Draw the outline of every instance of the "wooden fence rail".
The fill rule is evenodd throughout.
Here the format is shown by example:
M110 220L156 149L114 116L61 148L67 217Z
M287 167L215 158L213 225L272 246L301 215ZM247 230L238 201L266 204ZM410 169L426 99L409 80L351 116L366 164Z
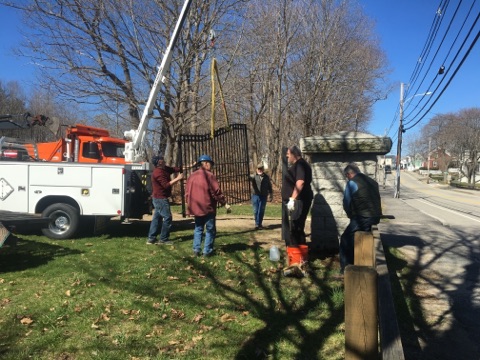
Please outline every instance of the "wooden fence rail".
M379 231L375 226L372 232L355 232L354 265L347 266L345 270L345 360L368 360L372 359L393 360L404 360L404 355L393 299L389 275ZM377 259L380 264L376 267ZM380 342L377 340L380 333Z

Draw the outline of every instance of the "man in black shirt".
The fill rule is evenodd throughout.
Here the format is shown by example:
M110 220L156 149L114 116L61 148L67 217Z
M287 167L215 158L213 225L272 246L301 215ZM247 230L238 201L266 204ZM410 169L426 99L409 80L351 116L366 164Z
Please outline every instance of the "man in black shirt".
M312 170L309 164L302 158L302 154L300 150L297 146L292 146L287 149L287 158L290 165L282 183L282 199L285 205L282 219L284 223L282 227L283 235L287 246L292 247L296 247L306 244L306 241L304 229L307 216L309 212L313 198L313 192L311 187L312 177Z

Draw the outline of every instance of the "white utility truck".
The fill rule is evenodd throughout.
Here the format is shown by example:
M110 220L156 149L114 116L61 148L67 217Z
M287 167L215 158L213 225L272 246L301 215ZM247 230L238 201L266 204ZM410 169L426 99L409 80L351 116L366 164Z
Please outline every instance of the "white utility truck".
M38 214L51 218L51 222L41 231L47 236L54 239L66 239L74 236L79 228L81 216L93 216L111 218L117 216L125 218L140 218L149 211L148 192L141 174L146 174L142 165L123 165L43 162L24 162L2 161L0 165L0 210L6 210L21 213Z

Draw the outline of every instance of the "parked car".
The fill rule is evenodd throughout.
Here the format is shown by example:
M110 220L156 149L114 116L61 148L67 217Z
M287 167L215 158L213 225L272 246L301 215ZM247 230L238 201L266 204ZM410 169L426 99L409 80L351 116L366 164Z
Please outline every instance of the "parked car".
M391 174L392 170L390 165L385 165L385 174Z

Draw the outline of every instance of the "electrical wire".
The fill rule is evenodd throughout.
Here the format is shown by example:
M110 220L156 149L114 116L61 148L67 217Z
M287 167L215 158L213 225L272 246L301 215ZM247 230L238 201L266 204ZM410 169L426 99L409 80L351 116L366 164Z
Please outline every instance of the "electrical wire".
M451 19L436 51L428 67L428 69L416 89L413 93L416 94L421 91L422 85L426 78L429 72L432 67L435 60L442 46L443 45L448 34L461 5L461 1L460 1ZM410 116L419 106L423 99L422 97L417 104L409 113L404 116L404 125L408 124L408 121L405 122ZM458 37L466 22L466 19L465 19L458 33L445 58L446 59L452 50L454 45L458 38ZM431 82L427 87L427 93L439 75L437 71L437 76L434 77ZM407 109L409 104L408 103L404 111ZM441 63L443 64L446 62L444 61Z
M443 14L447 11L449 0L446 0L446 4L442 5L442 2L438 7L428 35L426 42L422 51L419 57L414 70L410 78L408 83L412 86L414 85L425 64L425 60L427 59L430 52L439 29L444 18L440 9L443 9ZM405 97L408 97L409 92L410 92L408 87L405 93Z
M415 123L407 129L410 129L420 122L428 113L432 108L434 104L435 104L451 82L461 66L464 62L466 60L466 56L470 53L473 47L478 39L478 33L473 42L469 47L466 54L464 56L454 72L443 89L439 90L440 87L446 78L450 70L457 59L460 55L460 53L464 47L474 28L480 18L480 11L476 18L467 35L461 45L454 58L448 68L446 72L435 89L434 88L433 94L440 90L440 93L435 99L430 107L421 115L420 115L427 105L428 105L429 101L427 101L423 107L419 110L418 115L420 119L414 122L417 118L415 117L403 125L407 125L413 122Z
M415 88L415 95L420 89L433 69L435 73L424 95L420 97L416 104L403 118L403 131L410 130L424 119L446 90L472 50L480 35L480 30L462 57L462 53L476 26L480 17L480 11L470 27L466 35L461 35L467 25L468 20L471 16L476 1L472 2L463 21L447 51L441 63L444 71L440 72L438 68L434 68L434 64L446 42L448 34L452 32L456 20L460 15L462 0L457 5L449 21L447 19L449 0L442 0L440 4L433 20L424 46L416 64L403 98L408 98L408 94ZM438 43L431 59L430 55L433 50L433 46L441 33L440 31L443 19L446 25L446 28ZM463 41L450 62L448 62L448 58L452 55L457 44L462 37ZM399 106L398 106L388 132L392 129L399 113ZM403 112L412 107L414 102L408 103L403 102ZM459 64L455 65L458 58L462 58ZM428 91L432 96L425 96ZM409 97L412 99L420 94ZM395 135L397 138L399 129ZM424 106L420 104L425 101ZM452 75L448 78L450 72ZM407 127L404 125L411 125ZM433 86L437 83L436 87Z
M451 46L446 55L441 63L446 65L447 60L451 53L455 44L458 40L464 27L465 27L467 18L469 17L472 12L474 3L473 2L462 25L458 31ZM410 119L410 117L415 110L417 109L421 102L425 98L421 98L421 100L417 104L404 118L404 125L414 122L428 104L433 98L428 98L425 105ZM435 90L439 88L439 86L444 80L448 74L448 69L452 68L456 58L458 57L460 52L463 48L474 27L478 20L478 16L465 39L457 52L457 53L449 66L448 64L447 72L441 79ZM451 27L451 25L457 14L459 7L457 7L455 13L450 22L446 32L435 54L434 58L436 57L439 51L442 44L443 44L447 34ZM430 90L435 82L440 75L437 71L436 74L427 88ZM425 79L427 74L425 74L424 79ZM420 85L417 89L417 92L420 87ZM433 58L431 64L432 64L434 59Z
M480 36L480 31L479 31L476 36L474 40L470 46L467 52L462 59L460 63L457 67L449 80L438 96L432 104L420 119L417 120L414 124L409 127L404 129L405 131L410 129L417 125L428 113L433 107L447 88L463 64L467 57L470 53L477 41ZM479 15L480 17L480 12Z

